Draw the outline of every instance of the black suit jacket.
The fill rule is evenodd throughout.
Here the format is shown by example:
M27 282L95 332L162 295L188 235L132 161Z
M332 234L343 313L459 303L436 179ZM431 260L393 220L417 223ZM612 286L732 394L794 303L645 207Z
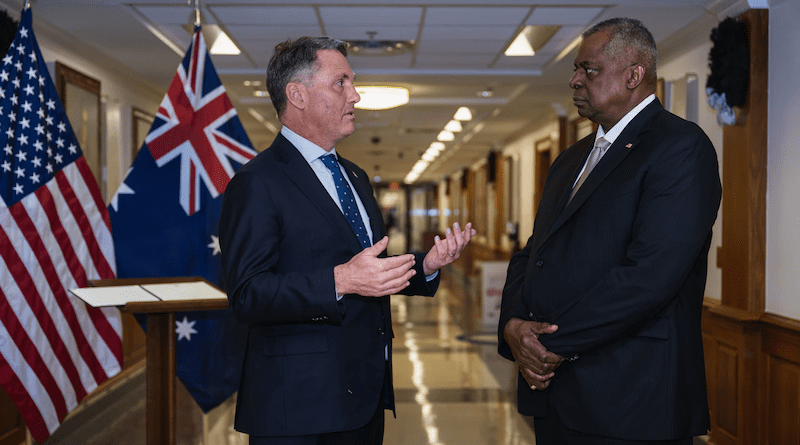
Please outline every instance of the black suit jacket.
M230 182L225 193L220 222L220 242L225 286L233 315L250 326L236 412L235 426L237 430L260 436L290 436L350 430L366 424L380 403L393 409L390 362L385 361L385 346L392 338L389 297L375 298L347 295L337 303L333 273L334 266L345 263L362 249L350 225L300 153L286 138L279 134L272 145L240 169ZM379 240L386 234L381 214L366 173L346 159L339 158L369 216L374 240ZM423 255L417 255L417 273L404 293L434 295L439 279L426 282L422 269ZM385 385L386 401L379 400Z
M513 359L501 333L510 317L557 323L557 332L539 337L545 348L574 361L562 363L547 391L532 391L521 378L518 387L519 412L540 417L554 408L567 427L586 433L635 440L664 440L706 434L709 424L700 323L712 227L717 215L721 192L716 153L709 139L699 127L665 111L657 99L637 115L619 136L569 203L570 190L592 147L594 133L563 152L550 168L530 239L524 249L511 258L504 290L499 333L499 353Z

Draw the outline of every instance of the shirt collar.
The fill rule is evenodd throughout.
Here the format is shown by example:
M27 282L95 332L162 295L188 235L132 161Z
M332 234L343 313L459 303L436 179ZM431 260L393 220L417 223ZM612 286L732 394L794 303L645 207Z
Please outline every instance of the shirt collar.
M322 156L326 155L330 153L336 155L335 147L329 152L299 135L284 125L279 132L290 142L291 142L309 164L313 161L318 159Z
M631 110L606 133L602 126L599 126L597 132L595 142L601 137L602 137L610 143L613 144L616 139L630 122L648 105L655 100L655 95L651 94L643 100L635 107Z

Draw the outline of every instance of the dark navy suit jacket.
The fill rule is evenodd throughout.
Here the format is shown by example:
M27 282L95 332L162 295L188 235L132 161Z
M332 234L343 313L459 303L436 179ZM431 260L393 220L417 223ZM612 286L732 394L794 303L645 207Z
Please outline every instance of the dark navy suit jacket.
M258 436L291 436L351 430L366 424L380 404L393 410L391 363L385 360L385 347L392 337L389 297L375 298L347 295L337 303L333 273L334 266L347 262L362 249L350 225L300 153L286 138L279 134L272 145L240 169L226 188L220 222L223 279L233 315L250 326L237 404L235 426L237 430ZM385 227L367 175L364 171L342 157L340 161L369 215L374 241L385 236ZM416 260L417 273L404 294L434 295L440 279L427 282L422 269L424 255L419 254Z
M543 346L562 356L578 360L561 364L547 391L533 391L519 378L518 407L522 414L540 416L554 408L567 427L590 434L636 440L663 440L706 434L709 424L700 322L711 234L721 197L717 157L711 142L699 127L666 111L656 99L637 115L626 127L567 205L570 190L594 143L594 133L563 152L549 170L532 234L525 248L511 258L504 290L499 333L499 352L507 358L514 359L501 333L510 317L555 323L559 328L554 334L539 336Z

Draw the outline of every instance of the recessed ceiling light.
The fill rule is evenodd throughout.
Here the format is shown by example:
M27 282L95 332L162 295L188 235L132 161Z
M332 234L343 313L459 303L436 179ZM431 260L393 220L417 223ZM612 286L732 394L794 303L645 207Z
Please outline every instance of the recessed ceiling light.
M446 130L452 132L460 132L464 129L463 128L461 124L460 121L454 119L449 121L444 128Z
M520 32L511 44L506 50L504 54L511 57L528 56L532 56L536 54L530 43L527 39L524 32Z
M453 141L455 137L453 133L449 131L445 130L442 130L437 136L437 140L440 141L444 142Z
M454 119L461 121L470 121L472 118L472 114L469 108L462 106L457 111L454 116Z
M518 56L532 56L544 46L560 28L560 26L550 25L537 25L533 26L525 26L511 43L505 52L505 55L513 57Z
M383 86L357 86L356 89L362 99L354 106L359 109L376 110L381 110L393 108L406 104L409 100L409 93L408 89L403 87Z
M202 28L205 35L208 39L207 43L209 48L209 53L213 55L239 55L241 51L224 31L217 25L204 25Z

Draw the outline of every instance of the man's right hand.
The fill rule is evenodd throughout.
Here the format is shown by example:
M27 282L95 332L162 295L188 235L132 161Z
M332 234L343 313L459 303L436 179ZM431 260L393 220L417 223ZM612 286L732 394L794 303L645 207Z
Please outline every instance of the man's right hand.
M548 387L556 369L563 362L564 358L547 350L538 339L540 334L553 334L559 327L546 323L531 321L526 321L519 318L511 318L504 327L503 336L510 348L520 372L527 383L532 389L543 390Z
M380 297L397 293L409 285L412 277L416 274L415 266L415 258L413 254L407 254L385 258L378 258L379 254L385 250L390 239L386 236L373 245L363 250L352 258L346 263L334 267L334 279L338 295L355 294L371 297Z

